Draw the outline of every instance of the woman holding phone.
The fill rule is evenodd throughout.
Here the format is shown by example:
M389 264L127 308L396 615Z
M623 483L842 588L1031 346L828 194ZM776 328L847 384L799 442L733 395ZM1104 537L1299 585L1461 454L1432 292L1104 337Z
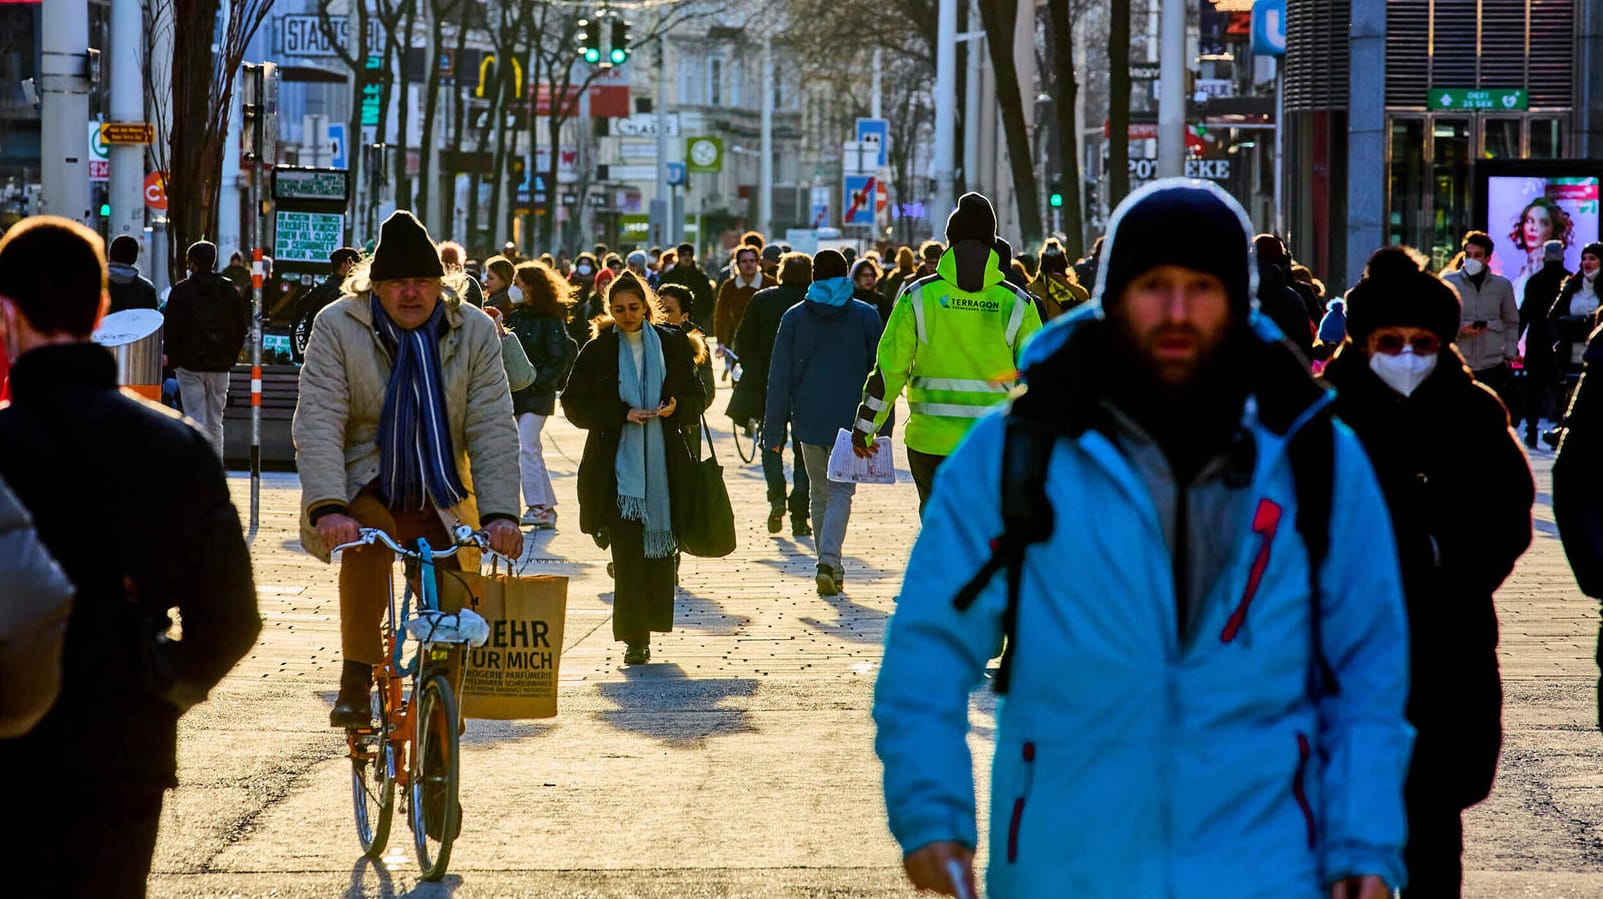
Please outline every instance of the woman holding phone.
M662 324L653 291L632 272L624 272L608 285L604 313L593 322L591 339L580 351L560 402L572 424L588 432L577 478L581 529L611 551L616 580L613 622L614 639L626 643L625 664L644 664L650 660L650 633L672 631L676 534L694 511L672 501L693 484L696 468L680 433L700 416L704 403L690 339L678 329Z

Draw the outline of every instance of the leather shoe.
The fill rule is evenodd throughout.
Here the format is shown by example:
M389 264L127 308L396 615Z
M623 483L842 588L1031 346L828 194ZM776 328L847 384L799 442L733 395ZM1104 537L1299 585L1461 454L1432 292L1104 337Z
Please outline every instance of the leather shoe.
M648 643L628 643L624 657L624 663L628 665L641 665L650 662L650 648Z
M370 693L372 686L372 666L348 660L344 662L339 693L330 714L330 727L350 729L364 729L372 725L372 715Z
M802 519L792 518L792 532L794 537L806 537L813 536L813 531L807 519Z

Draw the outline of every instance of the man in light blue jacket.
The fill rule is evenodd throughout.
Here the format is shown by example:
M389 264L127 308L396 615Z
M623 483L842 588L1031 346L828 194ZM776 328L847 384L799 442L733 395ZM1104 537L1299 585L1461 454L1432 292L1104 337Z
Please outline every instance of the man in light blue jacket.
M1370 464L1350 430L1327 419L1330 396L1313 383L1277 332L1255 314L1251 230L1238 204L1206 182L1160 181L1128 197L1113 218L1093 303L1052 323L1026 352L1023 391L1005 411L982 420L941 470L889 632L874 708L890 825L913 885L957 896L962 879L972 895L977 824L968 731L969 699L1004 632L1011 634L992 765L988 885L991 897L1325 897L1383 899L1405 881L1403 785L1413 736L1403 713L1408 692L1406 624L1390 522ZM996 577L963 609L953 599L996 552L1003 533L1002 467L1010 422L1021 418L1051 435L1044 476L1034 479L1056 522L1024 555L1011 617L1006 578ZM1290 445L1305 427L1326 437L1319 487L1331 498L1319 555L1304 531Z

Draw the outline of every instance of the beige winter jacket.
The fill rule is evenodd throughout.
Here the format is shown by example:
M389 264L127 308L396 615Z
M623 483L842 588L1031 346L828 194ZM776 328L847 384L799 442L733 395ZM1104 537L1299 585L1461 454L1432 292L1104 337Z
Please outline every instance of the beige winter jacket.
M393 360L375 330L368 296L346 296L318 313L300 374L299 398L292 423L301 488L301 537L303 548L327 562L329 557L307 515L312 508L332 503L347 504L380 474L380 452L376 438ZM480 527L480 512L517 518L519 510L519 445L500 337L492 321L481 310L445 298L448 333L441 338L440 353L448 421L460 479L471 493L467 501L439 513L448 530L459 523ZM462 552L463 567L476 567L477 553Z

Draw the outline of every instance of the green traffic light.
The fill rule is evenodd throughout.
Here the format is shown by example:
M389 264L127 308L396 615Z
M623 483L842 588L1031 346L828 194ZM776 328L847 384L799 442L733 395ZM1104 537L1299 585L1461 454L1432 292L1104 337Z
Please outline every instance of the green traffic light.
M109 203L103 203L100 207L100 216L108 218L111 213L111 207Z
M611 50L610 56L611 60L614 65L621 65L627 60L628 54L626 50L619 48L615 48Z
M593 48L587 48L584 52L583 57L586 62L592 64L599 63L601 56L599 49Z
M1064 198L1062 193L1055 192L1049 195L1049 205L1054 208L1061 208L1064 204Z

